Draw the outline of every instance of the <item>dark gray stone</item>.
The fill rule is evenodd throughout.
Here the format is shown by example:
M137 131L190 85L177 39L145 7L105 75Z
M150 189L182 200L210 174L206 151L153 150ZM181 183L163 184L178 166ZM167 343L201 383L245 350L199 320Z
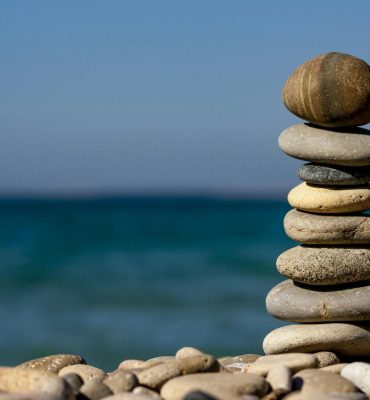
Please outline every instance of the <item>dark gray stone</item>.
M326 165L320 165L309 163L301 166L298 170L298 175L300 179L309 183L321 185L337 186L360 185L366 184L370 182L370 167L346 167Z
M195 391L191 392L184 397L184 400L216 400L216 398L205 393L201 391Z

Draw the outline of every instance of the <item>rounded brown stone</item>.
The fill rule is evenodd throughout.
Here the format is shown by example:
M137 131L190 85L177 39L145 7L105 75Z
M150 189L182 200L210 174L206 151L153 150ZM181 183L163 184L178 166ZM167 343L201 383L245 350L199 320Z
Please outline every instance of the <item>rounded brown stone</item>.
M285 106L294 114L301 118L319 125L328 127L355 126L367 124L370 120L370 66L364 61L351 55L335 52L331 52L316 57L305 62L294 71L285 83L282 96Z
M297 246L286 251L279 256L276 263L278 271L284 276L295 281L312 285L332 285L370 280L370 247L357 247L353 246L343 247L327 247L319 246L315 247L301 246Z
M370 309L369 305L370 295L370 285L365 285L362 283L336 287L320 286L307 286L296 283L291 280L287 280L280 283L273 288L268 294L266 300L267 311L273 316L280 319L293 322L330 322L353 321L365 321L370 320Z
M335 245L344 244L370 244L370 216L366 214L342 215L326 215L309 213L293 209L288 212L284 219L284 228L287 235L292 239L305 244L331 244Z

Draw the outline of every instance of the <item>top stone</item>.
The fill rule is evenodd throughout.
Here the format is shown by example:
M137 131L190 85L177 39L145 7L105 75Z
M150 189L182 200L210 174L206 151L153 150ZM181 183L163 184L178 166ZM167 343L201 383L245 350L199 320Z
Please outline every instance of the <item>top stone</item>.
M318 56L306 62L297 68L287 80L283 89L282 97L285 105L292 113L303 119L324 127L342 127L363 125L370 122L370 67L366 62L350 55L334 52Z

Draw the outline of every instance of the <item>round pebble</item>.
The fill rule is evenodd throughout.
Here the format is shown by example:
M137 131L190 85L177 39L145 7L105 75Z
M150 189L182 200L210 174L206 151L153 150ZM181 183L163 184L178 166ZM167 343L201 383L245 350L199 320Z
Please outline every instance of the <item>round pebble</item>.
M344 166L351 166L358 167L370 165L370 131L363 128L352 128L344 130L329 130L307 124L298 124L286 128L281 134L278 140L279 146L283 152L290 156L295 158L320 164L326 164Z
M370 120L370 73L369 66L365 61L350 55L337 52L330 52L316 57L305 62L294 71L285 83L282 96L285 106L294 114L301 118L319 125L328 127L349 126L355 126L367 124Z

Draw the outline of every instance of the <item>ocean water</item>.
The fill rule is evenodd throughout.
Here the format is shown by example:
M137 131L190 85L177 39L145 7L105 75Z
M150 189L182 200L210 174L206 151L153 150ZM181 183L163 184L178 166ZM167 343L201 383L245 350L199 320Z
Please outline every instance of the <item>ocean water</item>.
M282 279L275 270L275 259L282 252L295 244L284 234L282 220L289 207L285 201L261 200L233 200L198 198L131 198L65 200L61 199L0 199L0 365L14 365L28 359L56 353L75 353L84 356L89 363L111 370L122 360L128 358L145 359L159 355L170 355L183 346L195 346L218 356L260 352L263 338L269 331L284 324L267 315L264 300L269 289Z

